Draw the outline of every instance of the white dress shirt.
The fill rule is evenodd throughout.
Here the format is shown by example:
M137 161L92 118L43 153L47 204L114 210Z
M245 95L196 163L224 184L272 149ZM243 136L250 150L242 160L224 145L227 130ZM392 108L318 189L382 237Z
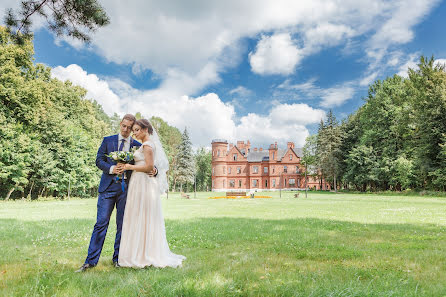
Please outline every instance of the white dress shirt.
M121 144L121 140L124 139L124 145L122 151L126 151L126 152L130 151L130 142L131 138L130 136L126 138L124 138L119 132L118 137L118 144L117 148L118 150ZM113 172L115 165L113 165L110 167L109 174L113 174Z

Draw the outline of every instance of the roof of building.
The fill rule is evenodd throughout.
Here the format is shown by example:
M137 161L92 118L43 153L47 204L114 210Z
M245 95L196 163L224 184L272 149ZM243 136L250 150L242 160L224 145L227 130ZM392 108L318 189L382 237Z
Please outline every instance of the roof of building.
M255 151L250 151L247 155L248 162L261 162L264 157L269 157L269 152L267 151L261 151L253 152Z
M256 162L269 161L269 153L268 149L263 151L249 151L247 155L247 158L248 162ZM289 149L278 149L277 152L278 157L278 161L281 161L288 150ZM298 157L302 157L302 148L294 148L293 150L297 155Z

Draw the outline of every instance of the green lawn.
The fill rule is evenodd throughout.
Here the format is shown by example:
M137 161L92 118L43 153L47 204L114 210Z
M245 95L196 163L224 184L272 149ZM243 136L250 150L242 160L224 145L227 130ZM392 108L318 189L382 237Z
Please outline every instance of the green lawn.
M173 252L188 256L181 269L139 269L114 268L111 263L115 230L114 218L111 224L100 262L94 269L81 274L73 273L84 261L96 213L96 199L73 199L69 201L0 202L0 296L314 296L446 296L446 198L309 193L308 198L292 198L294 193L282 192L282 198L276 193L261 193L272 195L273 199L206 199L219 193L198 193L197 199L180 199L178 194L170 194L169 200L163 199L168 241Z

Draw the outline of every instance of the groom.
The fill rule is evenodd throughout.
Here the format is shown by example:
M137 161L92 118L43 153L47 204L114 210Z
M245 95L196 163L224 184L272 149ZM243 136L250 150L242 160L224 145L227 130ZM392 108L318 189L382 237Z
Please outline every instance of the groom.
M118 258L123 218L127 195L128 183L131 175L131 171L124 172L124 168L123 164L118 164L110 158L106 156L115 151L129 151L134 147L142 145L130 136L133 125L137 120L132 114L126 114L122 119L120 125L120 134L109 136L104 138L102 143L98 150L96 160L96 166L103 171L98 190L97 214L97 218L91 238L88 250L88 255L84 264L75 272L82 272L97 265L100 256L107 231L111 214L116 205L116 219L117 229L114 247L113 262L114 266L118 268ZM126 174L125 185L124 191L121 186L121 182L116 182L115 179L118 174Z

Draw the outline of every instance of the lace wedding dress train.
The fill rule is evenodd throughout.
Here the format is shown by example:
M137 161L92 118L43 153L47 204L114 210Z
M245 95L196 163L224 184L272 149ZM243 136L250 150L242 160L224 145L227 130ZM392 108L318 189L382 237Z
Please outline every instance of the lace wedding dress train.
M185 257L181 255L177 255L171 252L166 238L165 225L162 210L160 192L158 188L158 180L153 177L149 177L146 173L133 171L130 179L124 216L119 254L119 265L125 267L136 267L141 268L149 266L160 267L180 267ZM142 149L143 145L150 145L154 151L156 146L150 141L146 141L134 154L135 164L140 165L144 163L144 155Z

